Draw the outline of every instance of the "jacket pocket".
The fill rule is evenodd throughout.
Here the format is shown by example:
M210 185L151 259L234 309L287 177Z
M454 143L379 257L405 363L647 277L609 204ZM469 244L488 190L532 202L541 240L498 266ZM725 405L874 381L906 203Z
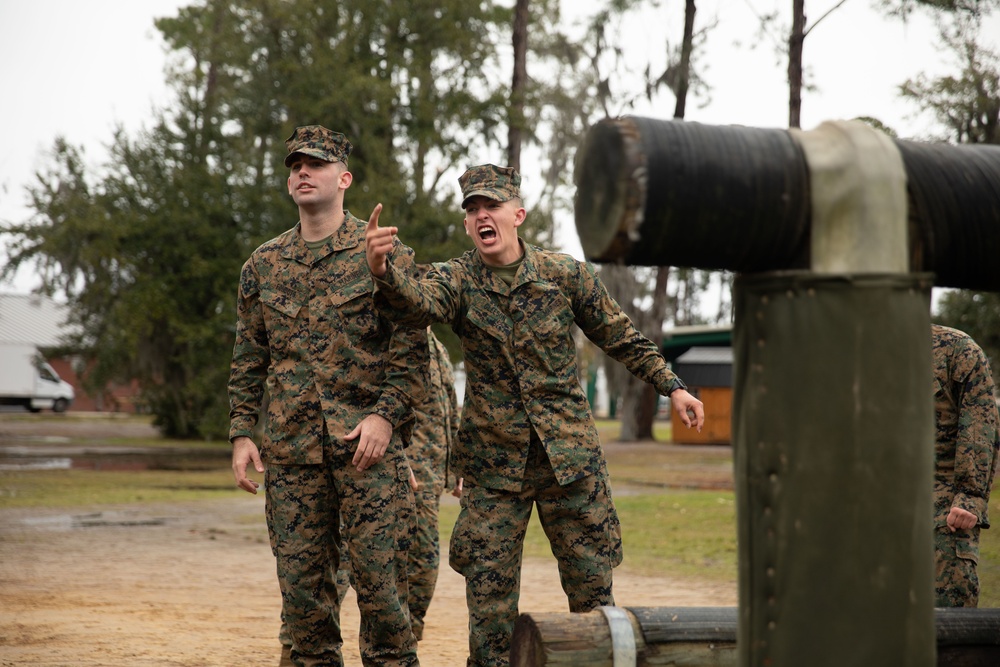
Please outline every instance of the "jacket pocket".
M300 314L303 308L303 302L300 298L274 290L262 290L260 296L261 303L264 305L263 314L266 330L273 347L278 347L292 339L299 333L300 323Z
M343 331L349 340L365 340L378 335L382 329L382 324L374 306L373 293L371 287L363 284L357 284L333 294L331 298L331 307L336 313ZM336 321L332 316L330 321Z

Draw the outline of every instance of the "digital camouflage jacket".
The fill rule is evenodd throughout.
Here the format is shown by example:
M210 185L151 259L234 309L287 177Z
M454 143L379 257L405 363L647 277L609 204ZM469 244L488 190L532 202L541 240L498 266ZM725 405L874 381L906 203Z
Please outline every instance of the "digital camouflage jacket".
M374 287L365 254L364 222L346 212L345 222L320 251L314 252L301 239L300 224L258 247L242 268L238 295L236 339L229 382L231 437L251 436L261 408L266 383L269 398L261 450L262 460L274 464L312 464L322 462L322 439L324 423L336 453L352 452L357 442L343 439L365 416L374 413L385 417L404 438L413 419L412 404L422 399L428 355L425 330L399 327L375 310L372 297ZM398 242L394 254L402 272L412 270L413 251Z
M663 394L682 386L653 342L641 334L611 296L591 265L565 255L524 244L525 254L511 287L484 265L475 249L433 268L419 284L403 272L404 267L393 253L386 276L376 281L375 305L393 320L420 327L436 321L450 324L462 342L467 376L459 439L452 459L455 474L484 487L513 491L521 490L532 429L540 438L559 483L565 485L603 468L604 457L588 401L578 378L577 351L571 328L574 322L592 342Z
M944 526L951 507L955 506L975 514L979 520L977 526L989 528L988 502L998 463L998 412L994 394L994 383L988 361L981 348L965 332L933 324L932 329L936 439L934 492L935 526Z

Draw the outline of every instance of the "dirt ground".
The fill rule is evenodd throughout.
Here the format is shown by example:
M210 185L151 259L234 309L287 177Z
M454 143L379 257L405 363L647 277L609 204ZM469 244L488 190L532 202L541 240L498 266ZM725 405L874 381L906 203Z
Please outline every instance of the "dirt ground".
M95 511L5 510L0 514L0 666L99 667L278 665L279 595L264 524L262 496L239 495L231 498L185 504L102 507ZM467 619L463 580L447 566L444 553L438 586L426 620L425 637L418 649L423 667L461 667L467 654ZM736 604L736 586L708 585L698 581L641 576L630 572L626 563L615 572L615 595L619 606L731 606ZM567 610L553 559L527 559L523 567L521 613ZM358 612L351 592L342 611L346 665L361 665L357 649ZM77 435L81 426L67 423Z

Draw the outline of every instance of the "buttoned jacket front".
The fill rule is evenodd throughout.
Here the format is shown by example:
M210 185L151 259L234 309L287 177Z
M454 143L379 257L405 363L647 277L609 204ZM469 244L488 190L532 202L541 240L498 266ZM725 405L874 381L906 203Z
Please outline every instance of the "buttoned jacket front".
M300 225L261 245L244 265L240 279L237 328L229 387L231 411L230 439L243 435L251 437L261 406L266 382L269 397L261 455L264 462L276 464L321 463L323 429L328 433L335 453L349 453L357 444L344 438L369 413L385 417L401 436L412 419L413 401L422 399L428 355L425 331L397 326L375 310L372 297L374 287L365 257L364 222L346 212L344 223L319 251L311 250L301 237ZM412 268L412 250L399 243L394 251L404 272Z

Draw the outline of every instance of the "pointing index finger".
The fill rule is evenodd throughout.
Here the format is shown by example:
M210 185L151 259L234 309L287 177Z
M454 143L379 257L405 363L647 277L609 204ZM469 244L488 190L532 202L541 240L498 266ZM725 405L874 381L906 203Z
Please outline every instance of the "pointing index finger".
M369 220L367 228L368 230L373 231L378 229L378 224L380 213L382 209L382 204L378 203L374 208Z

